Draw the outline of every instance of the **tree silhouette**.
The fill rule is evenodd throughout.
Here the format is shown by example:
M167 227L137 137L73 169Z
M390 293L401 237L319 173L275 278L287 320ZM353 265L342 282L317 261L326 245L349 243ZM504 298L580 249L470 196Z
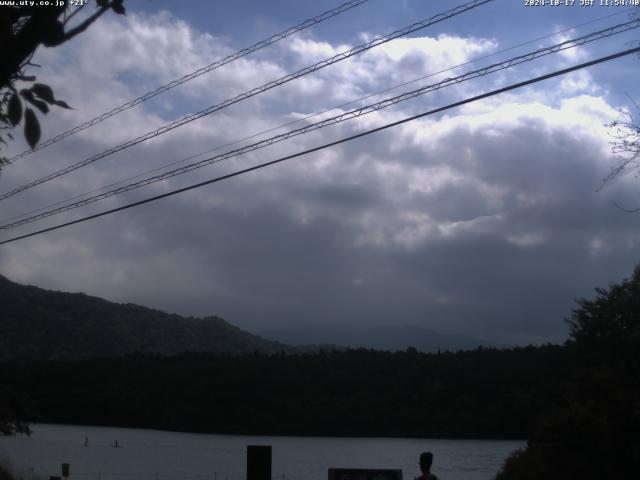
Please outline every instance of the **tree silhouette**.
M569 389L572 393L564 407L550 410L538 424L525 449L511 456L496 480L547 478L552 479L580 478L586 480L604 478L633 478L640 469L640 264L630 278L606 288L596 288L596 298L592 300L581 299L568 322L571 337L567 345L575 364L573 378Z
M620 118L609 125L615 129L611 143L612 148L612 152L618 156L618 164L612 168L610 172L604 180L602 186L613 181L625 173L634 172L636 176L640 175L640 118L637 117L640 112L640 105L629 95L628 95L631 102L635 108L636 114L629 111L623 111ZM620 209L630 212L640 212L640 207L629 208L617 205ZM629 16L633 19L640 19L640 8L636 8L634 12Z
M618 159L618 164L612 168L609 174L603 181L603 185L611 182L623 174L630 172L635 172L636 176L640 175L640 120L637 116L630 112L625 112L620 120L613 122L610 126L615 128L615 132L611 143L613 153L617 155ZM617 205L622 209L629 212L640 212L640 207L629 208ZM640 112L640 107L635 105L636 109Z
M35 83L36 77L25 73L29 66L33 66L31 59L39 46L53 47L61 45L84 31L106 11L111 10L118 14L125 14L123 0L96 0L97 10L81 22L72 25L74 17L84 7L78 6L71 7L68 2L49 2L51 5L23 5L3 6L0 12L0 50L2 54L0 61L0 148L9 140L13 140L12 130L22 124L25 138L30 147L34 148L40 140L41 132L36 110L43 114L47 114L51 106L70 108L64 101L56 99L53 90L45 84ZM5 156L0 155L0 167L9 163ZM18 90L16 82L31 84Z

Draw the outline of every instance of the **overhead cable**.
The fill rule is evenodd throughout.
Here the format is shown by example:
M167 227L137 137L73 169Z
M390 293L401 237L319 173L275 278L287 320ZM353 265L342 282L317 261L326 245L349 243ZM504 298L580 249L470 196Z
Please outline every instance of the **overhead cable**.
M384 36L376 38L366 43L357 46L275 80L200 111L183 117L173 122L81 161L16 188L10 191L0 195L0 201L24 191L93 163L105 157L160 135L246 99L254 96L298 78L346 59L382 44L455 16L484 4L495 0L474 0L442 13L415 23Z
M435 114L489 97L536 83L588 67L640 52L640 47L636 47L557 71L504 87L438 108L431 110L396 121L328 143L257 165L191 185L115 208L32 232L1 241L0 245L6 244L63 228L69 226L142 205L221 181L257 170L344 143L382 131L426 116Z
M279 125L221 145L170 162L162 166L147 170L83 193L74 195L68 198L6 218L2 222L9 222L71 202L133 180L194 159L203 155L218 151L284 128L296 124L301 123L310 119L382 94L456 69L510 51L553 37L602 20L627 13L634 9L630 8L596 18L543 36L484 55L476 57L462 63L434 72L413 79L366 95L323 110Z
M371 113L437 90L503 70L552 54L602 39L640 27L640 18L573 39L572 39L475 70L453 78L448 78L434 84L429 85L346 112L254 143L249 145L184 166L99 194L12 222L0 225L0 229L4 230L13 228L80 207L123 193L136 189L219 162L281 142L285 140Z

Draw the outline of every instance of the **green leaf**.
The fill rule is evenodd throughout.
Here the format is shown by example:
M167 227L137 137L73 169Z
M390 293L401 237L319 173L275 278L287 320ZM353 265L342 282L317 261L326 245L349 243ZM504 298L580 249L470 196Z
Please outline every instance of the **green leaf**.
M17 94L13 94L9 100L8 105L8 110L7 112L9 121L12 126L19 124L22 118L22 104Z
M123 0L113 0L112 5L112 10L117 14L126 15L126 13L125 9L123 5Z
M46 23L42 24L39 30L39 34L42 44L48 47L51 46L55 46L59 45L65 41L65 37L64 26L62 22L58 20L53 21L47 21Z
M48 105L44 102L35 98L30 90L22 89L20 93L25 100L40 110L43 114L47 114L49 111Z
M30 90L43 100L50 104L56 101L55 100L53 90L48 85L37 83L32 86Z
M57 101L52 102L56 105L66 109L72 109L66 102L59 100L55 100Z
M28 144L33 149L37 144L40 139L41 133L39 122L35 114L31 108L27 108L25 112L25 121L24 134Z
M27 101L34 106L40 110L43 114L47 114L49 112L49 108L47 104L44 102L40 100L38 100L34 98L27 98Z

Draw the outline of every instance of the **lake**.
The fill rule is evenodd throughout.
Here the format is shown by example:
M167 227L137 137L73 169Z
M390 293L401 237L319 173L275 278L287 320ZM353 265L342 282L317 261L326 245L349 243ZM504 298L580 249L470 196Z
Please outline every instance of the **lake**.
M415 478L419 473L417 464L420 452L427 450L434 452L434 464L432 470L442 480L488 480L493 478L508 455L515 450L524 446L524 441L465 440L370 438L286 437L196 434L137 429L41 424L35 424L31 437L19 436L11 438L0 437L0 460L9 459L25 480L47 479L52 475L61 476L61 462L70 463L71 480L244 480L246 473L246 445L271 445L273 449L273 480L326 480L328 467L381 468L403 469L403 480ZM112 447L116 440L121 448ZM89 439L88 446L84 446L85 438Z

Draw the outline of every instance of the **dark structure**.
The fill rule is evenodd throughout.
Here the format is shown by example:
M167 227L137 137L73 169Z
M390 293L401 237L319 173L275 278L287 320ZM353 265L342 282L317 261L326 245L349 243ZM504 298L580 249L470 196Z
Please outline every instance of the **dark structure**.
M272 446L247 446L247 480L272 480Z

